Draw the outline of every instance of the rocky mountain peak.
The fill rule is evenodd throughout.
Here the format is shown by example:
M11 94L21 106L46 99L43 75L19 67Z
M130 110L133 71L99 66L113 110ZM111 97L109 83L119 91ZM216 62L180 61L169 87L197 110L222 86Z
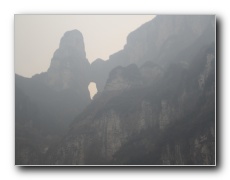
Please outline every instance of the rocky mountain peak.
M163 68L155 63L151 61L148 61L144 63L140 68L140 72L142 77L143 77L143 81L145 85L149 85L155 82L156 82L163 76L164 72Z
M64 34L62 38L61 39L59 46L60 49L73 49L78 52L78 56L80 54L83 56L85 56L85 49L84 45L83 36L81 32L75 29L75 30L68 31L65 33Z
M160 65L164 65L176 58L176 54L180 52L184 49L188 47L205 34L207 34L208 29L213 29L213 16L195 15L197 16L183 16L177 15L173 16L167 15L162 15L156 17L152 20L146 23L136 30L130 33L127 38L127 43L124 48L124 49L128 55L130 62L139 65L139 66L143 64L143 58L147 61L153 61L159 63ZM212 38L206 38L202 39L200 45L203 46L213 41L214 33L212 31Z
M166 16L162 15L155 18L134 31L128 36L126 47L110 56L108 60L97 59L90 65L86 58L82 33L76 30L66 32L61 39L59 47L54 54L49 70L30 79L26 79L16 76L16 101L15 105L16 119L16 164L23 164L70 165L187 165L215 165L215 42L213 16ZM91 102L88 90L88 86L91 81L96 83L99 92Z
M138 87L142 84L141 75L137 66L138 65L132 64L126 67L119 66L115 68L111 71L105 87L105 90L108 91L117 90L121 90L128 89L132 87Z
M71 30L73 31L67 31L63 36L60 41L60 43L59 47L55 52L51 61L51 64L49 69L47 73L49 77L45 80L48 85L48 86L53 87L57 90L61 90L68 89L72 87L80 86L86 89L90 81L89 78L90 64L86 58L86 56L83 37L80 31L76 30Z
M59 48L55 51L51 64L51 68L53 65L52 63L57 61L74 62L78 61L78 62L82 60L83 61L87 61L86 56L84 42L83 37L80 31L76 30L71 30L73 31L67 31L63 36L60 41Z

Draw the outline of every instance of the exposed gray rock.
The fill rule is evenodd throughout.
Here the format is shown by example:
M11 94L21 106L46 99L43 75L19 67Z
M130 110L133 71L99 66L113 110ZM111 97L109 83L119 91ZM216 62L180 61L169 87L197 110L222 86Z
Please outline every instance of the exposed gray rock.
M98 84L97 86L100 91L104 89L105 84L110 71L114 68L118 66L124 67L134 63L140 68L145 62L153 62L163 68L169 65L169 63L179 61L188 62L195 58L194 57L200 50L204 46L208 45L215 40L215 17L211 15L193 15L195 16L185 15L159 15L152 20L146 23L140 27L129 34L127 38L127 43L122 50L119 51L110 56L108 60L101 62L99 67L96 62L91 64L93 70L92 74L92 78L95 83ZM155 70L154 73L158 73Z
M143 79L144 86L145 85L152 85L150 84L155 83L163 77L164 73L164 72L163 68L157 65L150 61L148 61L144 63L140 68L140 72Z
M85 56L83 39L81 33L76 30L68 32L62 38L59 48L54 54L49 70L30 79L16 77L16 86L26 94L25 104L36 104L39 114L37 118L40 123L40 127L36 129L41 138L46 140L51 139L48 143L40 143L38 147L39 151L34 151L25 135L19 136L22 140L30 145L21 146L17 158L19 163L36 163L52 165L83 165L122 164L181 165L185 164L194 165L211 165L215 163L215 63L214 28L213 24L214 16L157 16L156 18L140 27L129 35L124 49L110 56L108 61L98 59L90 65ZM99 92L91 103L88 91L88 85L90 81L96 82ZM34 125L28 114L25 122L16 119L19 123L17 127L23 126L23 130L33 129ZM60 131L75 117L65 135L55 139L55 135L60 135ZM26 106L19 102L16 107L18 112L23 112ZM43 153L42 159L37 158ZM36 108L31 110L37 112ZM34 157L34 161L29 160Z
M34 76L31 78L25 78L16 75L15 85L17 89L27 96L33 104L32 108L27 108L24 113L32 114L35 108L38 116L36 114L32 115L26 119L29 126L26 127L16 126L16 131L32 131L37 132L35 136L28 137L26 134L22 136L28 144L28 139L34 140L37 138L42 140L38 143L43 147L37 149L39 153L46 152L49 147L52 144L63 135L68 128L70 123L91 101L88 89L88 86L90 82L90 65L86 57L82 34L77 30L73 30L65 33L60 42L59 48L55 51L48 71ZM16 93L16 99L20 99L16 107L16 111L20 113L20 108L26 108L26 101L21 100L20 98L21 94ZM21 154L32 151L30 154L37 154L31 150L31 147L25 146L25 149L21 148ZM16 122L21 122L25 118L16 113ZM16 164L26 164L30 161L22 161L22 159L18 158ZM16 138L17 143L22 141Z
M49 164L141 164L176 165L191 164L210 165L215 163L215 149L214 143L215 134L213 130L214 126L214 110L215 106L213 86L214 82L214 63L210 63L207 79L203 89L199 88L198 80L202 72L206 72L207 66L207 54L215 54L206 47L206 51L201 50L201 52L193 62L188 66L181 63L174 63L165 70L166 71L157 82L152 82L151 85L138 87L132 86L130 82L138 82L142 80L140 72L136 65L132 65L125 67L117 67L111 72L104 91L88 106L82 114L76 118L72 125L72 128L62 141L58 145L48 152ZM74 145L73 150L67 148ZM70 154L67 159L65 154Z
M105 86L105 91L110 91L123 90L131 88L141 87L142 83L141 75L138 68L135 64L132 64L126 67L122 67L120 66L115 68L111 71Z
M47 85L56 91L60 91L68 89L74 89L80 93L86 94L88 86L90 82L90 65L86 57L84 43L82 34L77 30L72 30L74 31L69 31L65 33L60 42L59 48L55 52L51 61L50 67L47 72L47 77L45 81Z

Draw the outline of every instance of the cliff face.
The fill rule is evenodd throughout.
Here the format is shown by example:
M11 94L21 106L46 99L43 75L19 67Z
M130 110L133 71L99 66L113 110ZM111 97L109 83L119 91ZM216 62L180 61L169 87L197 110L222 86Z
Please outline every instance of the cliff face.
M69 125L76 115L82 111L91 101L88 89L88 86L90 82L90 64L86 58L82 34L78 30L74 30L65 33L60 42L59 48L55 51L48 71L34 76L31 78L26 78L16 75L15 78L15 88L16 86L15 94L17 103L15 107L16 111L15 121L17 122L28 121L29 126L16 126L16 131L24 131L29 132L33 131L36 132L34 136L28 137L25 133L21 138L25 140L28 144L38 138L40 147L36 150L40 152L46 151L50 145L62 136L68 128ZM28 162L24 157L20 159L16 158L16 164L27 164ZM28 103L20 97L24 94L31 103L31 107L29 107ZM30 114L30 116L24 117L25 114ZM34 151L30 147L25 148ZM16 144L20 144L18 142L16 138ZM21 155L25 151L22 149ZM24 111L20 111L24 109Z
M214 165L215 161L215 39L214 16L157 16L156 18L140 27L129 35L124 49L110 56L109 60L105 61L98 59L90 65L85 57L84 44L81 33L76 30L65 33L60 43L59 49L55 52L48 71L28 79L16 76L16 159L17 164L75 165L98 165L102 164L117 165L129 164L134 165ZM99 91L91 102L87 87L90 81L96 82Z
M164 165L175 164L180 165L187 164L206 165L215 164L215 80L215 59L215 50L213 44L201 50L190 64L185 66L183 63L172 63L165 71L157 70L163 74L150 83L144 84L149 77L140 73L141 68L133 65L123 68L119 67L114 69L111 73L105 86L105 91L98 95L92 103L74 121L69 132L60 143L53 147L48 154L49 159L48 162L52 164L149 164ZM138 83L142 86L128 86L128 85ZM151 74L155 77L155 73Z
M110 75L107 81L104 91L112 91L123 90L137 87L141 87L143 85L142 82L141 75L139 71L137 66L134 64L132 64L128 66L124 68L124 67L119 66L113 69L110 73Z
M135 64L139 67L143 65L147 61L153 62L158 65L164 68L168 66L169 62L186 61L192 60L202 47L208 45L214 41L215 35L215 21L214 16L189 16L172 15L174 16L166 15L162 15L156 17L152 20L146 23L140 27L136 30L130 33L127 38L127 42L123 50L117 52L109 57L108 61L100 61L100 66L96 65L99 63L96 59L91 65L91 69L93 69L92 79L98 86L99 91L103 90L108 76L110 71L117 66L126 66L130 64ZM97 77L99 73L100 78Z
M73 30L65 33L60 42L59 49L56 50L51 61L50 67L47 72L47 78L44 80L47 85L56 91L62 91L68 89L74 89L77 93L86 95L87 89L90 82L89 76L90 72L90 65L86 57L84 45L83 38L82 34L77 30Z

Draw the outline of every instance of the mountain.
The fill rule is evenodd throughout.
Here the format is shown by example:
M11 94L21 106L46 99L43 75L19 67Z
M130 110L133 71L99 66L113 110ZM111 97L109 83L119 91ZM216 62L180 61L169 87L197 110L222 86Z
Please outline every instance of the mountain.
M111 55L108 60L97 59L90 65L85 57L83 37L80 32L76 30L67 32L61 40L59 48L54 54L50 67L47 72L36 75L31 78L24 78L16 75L16 157L17 164L68 165L215 165L216 161L215 156L215 92L215 16L173 16L160 15L140 27L128 35L126 44L123 49ZM88 86L89 82L96 82L98 92L91 101L89 97Z
M202 15L160 15L162 16L157 16L152 20L146 23L140 27L129 34L127 38L127 42L123 49L111 55L108 60L104 61L100 59L95 60L91 65L92 73L92 79L97 85L98 91L103 91L106 81L110 71L117 66L126 66L130 64L135 64L139 67L143 65L143 63L149 61L161 66L162 67L167 67L169 62L176 61L187 61L192 60L202 47L208 45L214 41L215 35L215 20L214 16Z
M37 126L39 126L40 117L41 115L37 108L35 103L32 102L28 96L27 96L19 89L18 89L16 85L15 94L15 119L16 117L15 126L15 158L16 164L29 164L27 165L40 164L42 161L42 156L43 158L42 152L45 147L45 143L44 138L41 137L39 132Z
M18 75L15 76L15 97L17 102L15 107L16 111L15 120L17 122L26 121L30 122L30 126L26 127L28 131L37 130L37 136L42 138L40 145L44 146L43 152L51 144L62 136L68 128L69 125L76 115L82 111L91 101L88 89L88 85L90 82L90 65L86 57L82 33L77 30L73 30L65 33L60 42L59 48L54 53L49 69L43 73L35 75L31 78L25 78ZM25 95L31 104L31 107L28 107L28 102L20 97ZM16 164L23 164L27 162L22 160L18 161L16 157ZM20 126L16 126L16 131L21 131ZM26 117L21 116L27 113L31 115ZM20 111L19 108L25 108L25 111ZM29 138L25 135L24 140ZM16 105L20 103L20 106ZM32 139L34 137L28 137ZM32 113L36 112L36 114Z
M144 81L145 77L141 77L136 65L131 65L123 68L119 67L112 70L105 86L105 90L93 100L93 101L75 120L66 136L48 152L49 163L54 164L64 164L68 165L81 164L86 165L103 164L118 165L122 164L131 165L143 165L147 164L158 165L168 165L172 164L179 165L211 165L215 164L215 57L215 45L211 44L199 51L189 66L185 66L183 63L175 62L171 63L162 76L150 84L139 86L141 79Z

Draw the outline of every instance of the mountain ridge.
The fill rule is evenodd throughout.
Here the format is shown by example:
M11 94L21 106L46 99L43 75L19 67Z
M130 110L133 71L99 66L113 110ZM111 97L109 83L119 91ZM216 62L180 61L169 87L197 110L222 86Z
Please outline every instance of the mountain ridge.
M47 72L36 75L31 78L25 78L15 75L16 100L16 120L19 124L16 129L21 134L16 141L19 145L23 138L28 145L17 148L16 155L16 164L77 165L99 165L107 164L114 165L118 164L137 165L145 164L160 165L215 165L215 44L214 16L167 16L163 15L156 17L128 35L126 44L123 49L111 55L107 61L98 59L90 65L85 56L83 37L78 30L69 31L63 35L59 47L52 58L50 67ZM31 142L23 135L22 131L30 132L34 128L35 134L31 137L41 142L33 144L40 150L37 152L33 150ZM31 124L31 114L23 120L24 109L30 112L41 112L42 117L35 117L40 125ZM88 86L90 82L95 82L99 92L90 101ZM57 128L52 134L52 128ZM28 110L28 104L32 105Z

